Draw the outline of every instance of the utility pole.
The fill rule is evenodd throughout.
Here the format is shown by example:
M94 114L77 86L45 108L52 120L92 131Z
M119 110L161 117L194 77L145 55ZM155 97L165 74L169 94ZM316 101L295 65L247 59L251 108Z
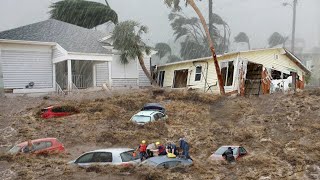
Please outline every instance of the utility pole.
M292 33L291 48L291 52L294 53L295 49L295 36L296 20L296 8L298 0L293 0L293 4L287 3L283 3L283 6L291 6L293 9L293 16L292 29Z
M295 37L296 21L296 12L297 0L294 0L293 3L293 20L292 27L293 25L292 30L292 39L291 44L292 42L291 46L291 50L293 54L295 50Z

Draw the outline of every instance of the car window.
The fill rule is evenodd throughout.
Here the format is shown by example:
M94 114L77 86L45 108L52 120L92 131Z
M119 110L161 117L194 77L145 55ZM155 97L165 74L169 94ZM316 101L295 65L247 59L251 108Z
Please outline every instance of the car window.
M167 161L169 162L165 162L158 165L157 167L164 168L170 168L175 167L181 164L181 162L179 161Z
M17 146L12 147L9 151L9 153L17 153L21 151L21 147L16 145Z
M76 163L91 163L93 157L93 153L89 153L85 154L80 157L76 160Z
M161 113L158 113L158 116L161 118L165 117L165 115Z
M52 143L49 141L42 141L44 142L39 142L33 143L34 147L35 152L36 151L45 149L52 146Z
M154 116L154 120L159 120L160 118L158 113L153 115Z
M43 113L48 111L48 109L44 108L46 109L41 109L42 114Z
M248 152L242 147L240 147L240 154L246 154Z
M141 122L145 123L150 121L151 119L151 117L149 116L136 115L132 117L132 120L136 122Z
M229 148L227 147L220 147L215 153L215 154L220 155L221 155ZM233 153L233 155L237 155L238 149L237 147L233 148L232 147Z
M122 161L122 162L126 162L133 161L139 159L139 158L140 157L136 156L133 155L134 151L133 150L131 151L124 152L120 154Z
M96 152L93 157L92 162L112 162L113 158L112 160L112 153L110 152Z

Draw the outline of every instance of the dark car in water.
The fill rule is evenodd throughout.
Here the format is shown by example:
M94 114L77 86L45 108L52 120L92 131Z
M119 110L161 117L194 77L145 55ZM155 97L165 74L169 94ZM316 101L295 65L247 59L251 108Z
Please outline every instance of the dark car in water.
M191 159L179 158L170 158L166 156L156 156L158 157L153 157L146 160L142 162L142 165L151 166L149 167L163 168L167 168L165 169L172 168L178 166L190 166L194 163L193 162Z
M142 111L158 111L164 113L162 114L166 114L166 110L165 109L161 104L157 103L149 103L145 104L141 110Z

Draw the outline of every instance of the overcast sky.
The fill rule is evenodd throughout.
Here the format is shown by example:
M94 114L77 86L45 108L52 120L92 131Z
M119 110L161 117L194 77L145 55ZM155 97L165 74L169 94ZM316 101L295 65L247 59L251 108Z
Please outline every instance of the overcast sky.
M232 33L232 37L242 31L247 33L254 48L261 48L266 47L268 37L275 31L287 36L291 35L292 19L292 8L282 6L282 2L292 2L292 0L214 0L214 12L218 14L230 25ZM170 11L163 3L163 0L108 0L111 7L118 13L120 21L127 20L135 20L149 27L150 31L147 37L150 44L154 44L158 42L167 42L173 39L172 32L168 18ZM9 29L48 19L48 6L52 3L58 0L0 0L0 31ZM297 38L303 38L306 42L307 49L320 44L320 12L317 11L320 7L320 0L298 0L297 17ZM208 16L207 6L209 5L207 0L203 0L197 2L206 17ZM190 7L186 7L182 11L189 16L196 16ZM104 3L104 0L95 0L99 2Z

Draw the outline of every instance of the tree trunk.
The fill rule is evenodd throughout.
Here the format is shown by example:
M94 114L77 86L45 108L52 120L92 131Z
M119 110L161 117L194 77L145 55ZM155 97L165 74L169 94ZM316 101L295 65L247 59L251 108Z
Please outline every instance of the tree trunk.
M221 73L221 72L217 58L216 52L215 51L213 42L211 38L209 30L204 17L197 6L196 5L194 1L195 0L187 0L188 4L192 6L192 7L199 17L200 20L206 33L207 39L210 46L210 47L214 61L216 72L218 79L219 87L221 95L225 95L225 92L223 79Z
M151 75L145 66L144 60L143 56L140 56L138 57L139 63L142 69L152 85L155 86L157 85L156 81L152 79Z
M249 50L251 50L251 46L249 40L248 42L248 46Z

